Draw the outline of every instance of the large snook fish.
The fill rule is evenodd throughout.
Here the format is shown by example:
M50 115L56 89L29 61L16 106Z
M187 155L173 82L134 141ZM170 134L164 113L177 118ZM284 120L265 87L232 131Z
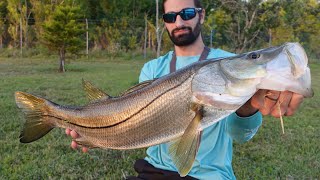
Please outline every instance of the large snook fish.
M147 147L166 142L172 141L170 152L174 162L181 176L185 176L190 170L195 158L200 140L201 130L215 123L234 112L253 96L258 89L265 89L281 91L286 90L301 94L307 97L313 97L311 86L310 70L308 66L308 60L304 50L299 43L287 43L281 46L269 48L243 54L228 58L213 59L192 64L176 72L155 80L142 83L130 89L119 97L111 97L89 83L85 81L84 86L90 97L95 100L86 106L76 107L62 106L48 100L22 92L15 92L16 104L25 114L26 121L20 136L20 142L27 143L37 140L56 127L69 128L74 130L82 137L75 140L80 144L85 146L112 149L131 149Z

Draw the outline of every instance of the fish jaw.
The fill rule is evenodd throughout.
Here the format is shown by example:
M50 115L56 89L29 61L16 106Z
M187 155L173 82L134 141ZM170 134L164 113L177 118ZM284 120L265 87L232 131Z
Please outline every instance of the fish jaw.
M308 59L306 54L302 46L298 43L287 43L282 46L282 50L277 57L273 60L267 63L266 69L267 75L261 79L261 83L256 87L260 89L265 89L281 91L291 91L302 95L305 97L312 97L314 93L311 87L311 78L310 69L308 66Z

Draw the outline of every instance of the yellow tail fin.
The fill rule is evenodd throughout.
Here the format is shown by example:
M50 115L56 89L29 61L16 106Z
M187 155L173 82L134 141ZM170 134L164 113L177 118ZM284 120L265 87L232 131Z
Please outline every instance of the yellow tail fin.
M29 143L35 141L39 139L45 135L51 130L55 127L54 126L49 119L53 117L51 117L46 115L47 110L47 106L46 104L48 101L30 94L22 92L16 92L15 94L15 98L17 106L24 112L26 121L20 135L20 142L23 143Z

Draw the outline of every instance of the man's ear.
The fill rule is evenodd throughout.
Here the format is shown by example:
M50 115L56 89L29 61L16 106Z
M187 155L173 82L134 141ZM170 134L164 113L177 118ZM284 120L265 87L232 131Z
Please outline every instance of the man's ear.
M203 24L205 19L205 9L202 9L201 13L199 13L200 17L200 23Z

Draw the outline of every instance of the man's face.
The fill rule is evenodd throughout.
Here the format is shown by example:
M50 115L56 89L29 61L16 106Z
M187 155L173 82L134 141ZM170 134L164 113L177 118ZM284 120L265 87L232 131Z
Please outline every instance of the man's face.
M176 20L174 23L165 23L166 27L167 30L171 40L177 46L187 46L193 44L199 36L201 32L201 25L203 21L204 14L199 15L197 12L195 17L189 20L184 20L179 16L181 15L177 15ZM167 0L165 4L164 5L165 13L172 12L180 12L182 9L187 8L193 8L195 7L194 2L193 0Z

